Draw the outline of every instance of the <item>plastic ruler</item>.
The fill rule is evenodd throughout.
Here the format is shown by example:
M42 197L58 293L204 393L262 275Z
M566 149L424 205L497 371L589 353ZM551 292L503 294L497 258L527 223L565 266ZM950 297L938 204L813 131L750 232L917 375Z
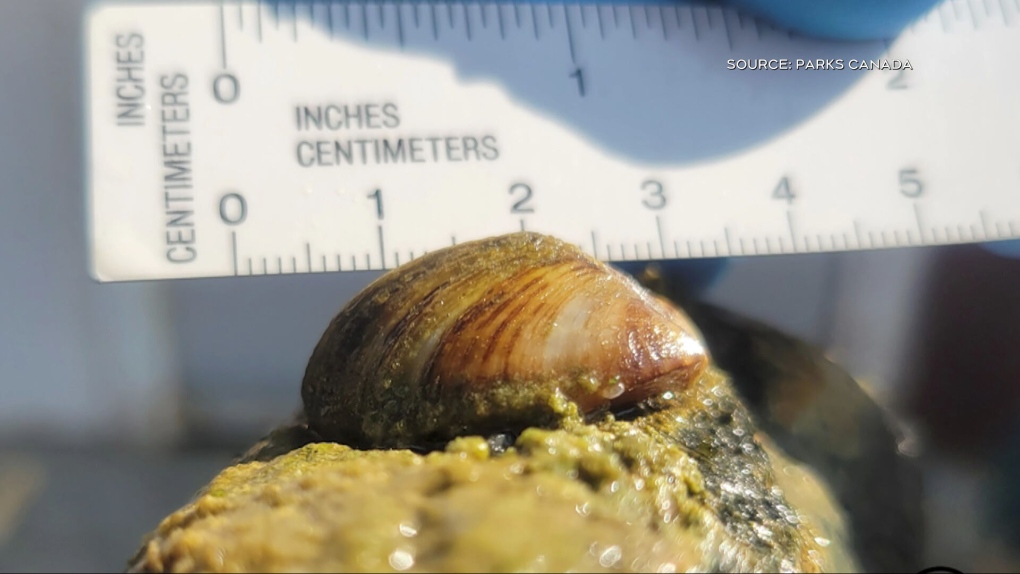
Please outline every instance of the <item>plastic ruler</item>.
M799 37L741 13L716 6L673 4L239 2L175 3L96 3L84 19L88 213L92 276L111 281L389 269L456 242L525 229L556 235L604 260L667 259L835 251L986 241L1020 237L1020 0L944 2L893 40L881 42L826 42Z

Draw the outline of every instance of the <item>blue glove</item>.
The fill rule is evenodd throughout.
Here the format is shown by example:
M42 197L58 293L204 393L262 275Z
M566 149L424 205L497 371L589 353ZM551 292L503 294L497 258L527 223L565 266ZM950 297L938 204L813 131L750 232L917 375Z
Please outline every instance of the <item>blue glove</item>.
M837 40L869 40L893 38L905 27L940 3L940 0L722 0L727 4L772 21L779 26L805 35Z

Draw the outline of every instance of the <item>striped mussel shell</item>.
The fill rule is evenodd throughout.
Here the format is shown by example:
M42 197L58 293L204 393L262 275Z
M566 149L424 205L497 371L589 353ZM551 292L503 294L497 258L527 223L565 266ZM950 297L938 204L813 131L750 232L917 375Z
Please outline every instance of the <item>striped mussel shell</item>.
M685 389L705 370L710 360L698 329L681 310L643 288L634 279L589 256L572 244L541 234L521 232L461 244L436 251L386 273L353 298L331 321L309 360L302 386L302 396L309 427L323 438L369 448L426 446L467 434L514 432L533 426L553 426L569 412L586 415L623 410Z

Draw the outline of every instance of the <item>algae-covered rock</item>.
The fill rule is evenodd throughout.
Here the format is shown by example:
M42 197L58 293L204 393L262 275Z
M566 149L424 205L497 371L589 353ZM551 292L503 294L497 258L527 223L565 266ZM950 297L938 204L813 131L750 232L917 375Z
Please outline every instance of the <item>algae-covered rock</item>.
M576 412L555 429L528 428L503 453L494 452L485 436L458 437L440 451L418 453L407 450L359 450L335 443L317 442L302 423L280 428L219 475L186 506L165 519L143 545L130 568L137 572L425 571L474 572L552 571L678 572L683 571L849 571L858 568L845 550L843 525L824 485L755 436L754 428L722 373L710 370L692 390L692 400L622 420L610 416L589 424ZM798 510L796 503L814 497L812 510ZM792 500L784 489L795 484L798 492Z

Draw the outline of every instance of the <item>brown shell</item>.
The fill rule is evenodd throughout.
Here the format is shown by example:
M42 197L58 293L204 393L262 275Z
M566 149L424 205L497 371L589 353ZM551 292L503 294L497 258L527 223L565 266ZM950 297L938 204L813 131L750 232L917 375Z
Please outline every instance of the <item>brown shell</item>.
M329 325L309 361L301 391L311 428L327 439L369 447L422 445L460 435L507 431L555 423L567 399L584 412L625 407L669 390L680 391L703 371L709 360L699 333L684 313L640 287L633 279L590 257L576 247L552 237L522 232L463 244L434 252L381 276L345 306Z

